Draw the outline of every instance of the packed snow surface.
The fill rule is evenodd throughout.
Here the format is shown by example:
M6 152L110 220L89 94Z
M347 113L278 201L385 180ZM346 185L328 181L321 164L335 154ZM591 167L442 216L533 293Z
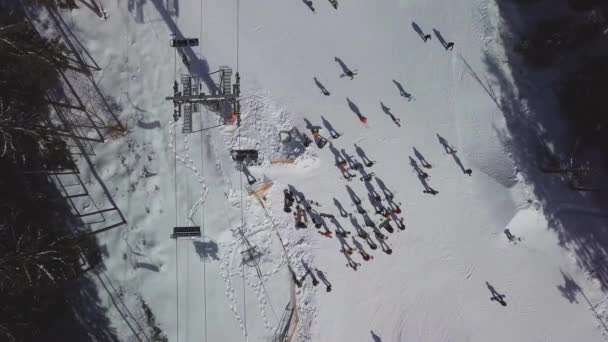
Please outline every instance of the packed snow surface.
M119 117L130 127L126 135L95 145L92 161L128 223L98 235L106 250L104 278L115 285L118 294L99 288L119 338L125 341L147 340L140 303L143 299L154 312L158 325L172 341L270 341L294 292L298 319L292 321L292 341L604 341L602 293L597 283L580 269L567 248L562 247L502 142L510 136L496 102L502 90L485 71L484 53L501 60L503 49L498 32L501 23L494 0L342 0L335 10L327 0L306 1L292 0L239 1L237 26L237 0L104 1L105 21L85 6L61 16L101 69L93 74L103 91L120 105ZM229 125L190 134L181 134L182 121L173 122L173 104L163 98L172 94L173 81L189 71L169 42L172 32L179 37L200 38L201 45L186 52L194 77L228 64L241 75L243 123L240 129ZM307 228L295 229L294 215L283 211L283 189L290 187L314 202L313 212L335 215L335 221L324 218L332 237L323 236L311 221ZM273 183L261 200L249 194L247 180L229 157L230 148L259 148L263 163L248 169L256 179ZM390 199L400 208L405 230L392 221L393 232L380 228L386 240L377 237L356 208L349 187L376 226L384 220L370 205L376 192L386 208ZM306 120L330 141L321 149L313 143L305 150L296 137L283 144L279 133L295 127L312 138ZM348 155L361 162L361 151L376 163L362 170L375 175L366 183L360 170L346 170L355 175L349 182L335 164ZM203 239L176 241L168 237L174 226L201 225ZM262 252L258 269L242 264L241 252L248 248L237 230L241 227L248 241ZM220 123L217 114L205 110L194 115L194 131ZM320 282L315 287L309 275L300 287L293 285L288 263L299 277L305 276L305 262ZM332 140L323 119L344 135ZM368 233L376 249L358 235L358 228ZM336 237L336 224L351 233L344 238ZM317 270L321 271L332 287L329 293ZM341 217L337 202L352 216ZM290 158L296 162L279 164L270 161ZM205 76L202 91L207 90L211 76ZM506 239L505 228L513 234L513 242ZM344 67L354 71L353 80L346 74ZM439 193L425 193L425 184ZM372 257L365 262L359 249ZM452 51L443 45L454 41ZM115 295L125 304L116 306ZM348 267L350 257L357 268ZM330 95L322 94L321 83Z

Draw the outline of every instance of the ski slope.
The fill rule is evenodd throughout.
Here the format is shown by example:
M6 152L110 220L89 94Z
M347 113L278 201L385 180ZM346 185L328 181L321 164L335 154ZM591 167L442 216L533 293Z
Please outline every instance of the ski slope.
M95 146L94 164L129 223L99 236L106 250L104 274L121 288L118 295L134 315L126 317L100 285L101 296L121 341L139 341L148 336L132 322L144 320L139 308L141 299L148 303L170 341L270 341L294 290L299 320L291 341L604 341L605 330L597 315L606 316L600 284L577 266L574 256L561 244L502 142L511 135L494 98L500 98L501 89L485 71L484 52L500 60L504 49L498 35L500 20L493 0L451 1L447 0L341 1L336 11L326 0L313 0L314 11L298 0L239 1L237 26L237 1L216 0L180 1L177 16L161 0L104 3L108 19L102 20L84 6L62 16L102 70L93 74L105 93L121 105L120 116L131 129L126 136ZM173 81L188 71L168 42L171 32L184 37L199 37L202 45L191 52L208 65L193 62L193 74L228 64L242 75L243 127L222 127L184 136L172 117L172 104L163 98L171 94ZM334 215L341 226L352 233L344 240L356 250L356 241L374 258L365 262L355 250L351 258L361 266L355 271L347 265L338 237L326 238L310 223L306 229L295 229L292 214L283 212L283 189L290 185L321 205L314 210ZM393 193L407 228L384 233L392 253L372 249L356 234L357 223L376 240L356 209L346 187L350 187L376 224L382 221L370 204L368 192L382 193L378 179ZM268 212L246 190L246 181L229 157L229 148L258 147L266 161L250 170L256 178L274 182L264 204ZM310 136L305 120L322 127L321 134L327 136L322 117L343 135L320 149L313 144L306 151L281 144L278 132L296 127ZM358 158L355 143L376 163L365 170L376 175L367 185L358 175L348 182L337 169L333 148ZM241 264L242 241L235 231L240 225L262 254L259 277L255 269ZM305 273L302 259L312 268L321 270L332 285L332 292L306 278L301 289L292 285L287 260L300 277ZM196 241L169 239L173 225L202 225L204 238ZM413 148L431 164L425 182L439 193L429 195L410 163L410 157L422 165ZM219 121L213 112L195 114L195 129L214 126ZM269 160L284 158L288 151L297 156L295 164L271 164ZM492 299L487 283L504 296L506 307ZM357 74L352 78L339 76L344 72L336 57ZM335 198L355 219L340 217ZM438 36L456 44L450 52L443 47ZM509 242L503 230L508 229L522 241ZM396 81L414 98L410 101L401 96ZM439 136L458 152L448 155ZM325 97L314 81L315 77L331 94ZM415 30L414 25L432 38L425 42ZM356 109L368 119L365 125L357 118ZM454 156L473 174L466 176ZM327 220L328 227L335 232L335 224ZM282 237L287 256L276 234ZM399 127L387 112L399 119Z

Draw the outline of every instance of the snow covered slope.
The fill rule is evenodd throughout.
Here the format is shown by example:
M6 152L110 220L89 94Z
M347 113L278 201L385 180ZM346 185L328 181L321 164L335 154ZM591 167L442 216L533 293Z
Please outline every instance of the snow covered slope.
M500 57L502 48L496 31L500 23L493 0L451 1L447 0L341 1L336 11L326 0L314 0L315 13L299 0L240 1L238 65L243 88L243 128L224 127L182 136L180 123L172 123L172 105L163 98L171 93L173 80L188 71L167 43L171 32L187 37L200 37L202 45L188 57L198 56L206 62L193 61L193 72L213 71L223 64L237 68L236 0L180 1L178 15L172 15L161 0L105 3L108 21L101 21L85 7L63 16L103 70L94 75L104 90L122 105L121 115L131 128L127 136L95 147L95 165L128 220L128 226L104 233L100 238L108 250L105 275L118 283L126 306L137 312L141 298L149 304L170 341L268 341L274 333L292 289L287 261L270 219L275 221L296 274L305 275L303 260L312 268L321 270L333 287L328 293L322 283L314 287L309 276L296 291L298 322L293 341L603 341L604 328L592 308L604 295L597 284L580 270L566 248L562 248L498 137L510 136L495 100L501 91L485 72L483 52ZM370 204L368 193L383 193L381 183L393 194L407 228L383 231L391 254L372 248L357 235L357 224L378 242L357 211L347 188L361 198L371 220L377 224L382 221ZM283 212L283 189L290 186L321 205L314 210L334 215L341 226L351 233L342 245L336 235L327 239L312 225L296 231L292 214ZM279 132L295 126L310 135L305 121L323 127L322 117L343 135L320 150L313 144L305 151L291 150L298 157L294 164L272 165L270 159L283 158L289 147L280 145ZM256 179L266 177L274 183L264 203L270 216L254 198L240 191L242 179L227 151L240 145L260 148L267 161L251 170ZM377 163L364 171L376 173L370 182L343 178L331 148L359 158L355 144ZM261 279L254 268L241 265L243 243L234 229L242 225L241 212L248 239L262 250ZM203 241L173 241L168 236L174 225L204 224ZM113 323L124 341L145 339L117 310L112 310ZM356 250L350 257L361 266L353 271L341 250L358 244L374 258L365 262ZM215 115L204 111L202 128L218 124ZM411 165L410 156L429 177L419 178ZM490 288L505 296L506 306L491 298ZM352 78L338 76L344 72L339 62L358 73ZM506 228L522 241L509 242L503 233ZM335 203L339 202L352 217L341 217ZM332 94L326 97L315 83L315 77ZM456 42L453 50L447 51L440 40ZM398 84L414 98L410 101L400 95ZM424 183L438 191L435 196L424 192ZM447 154L442 142L455 148L457 154ZM415 28L432 36L425 43ZM367 118L366 126L359 121L356 111ZM422 168L421 155L433 166ZM329 228L334 232L336 224L326 219ZM462 171L472 169L470 178Z

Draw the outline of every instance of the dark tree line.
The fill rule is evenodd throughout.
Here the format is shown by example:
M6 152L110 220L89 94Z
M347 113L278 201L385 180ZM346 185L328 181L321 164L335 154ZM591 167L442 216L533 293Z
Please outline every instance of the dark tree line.
M599 150L602 156L604 167L608 167L608 117L607 113L608 103L606 80L608 80L608 2L604 0L563 0L559 1L529 0L517 0L528 11L542 11L543 5L548 6L566 5L567 11L540 21L534 25L528 25L527 32L521 32L521 37L515 44L515 49L532 68L539 70L552 70L558 73L555 90L561 110L584 148L591 148Z
M71 219L66 203L48 177L47 171L74 167L65 143L53 130L46 94L59 85L59 74L67 65L67 50L59 41L46 39L38 34L31 23L27 21L19 8L10 8L0 2L0 341L37 341L40 333L65 309L65 289L69 281L77 278L83 274L83 259L98 252L96 244L92 239L73 236L71 232L76 222Z

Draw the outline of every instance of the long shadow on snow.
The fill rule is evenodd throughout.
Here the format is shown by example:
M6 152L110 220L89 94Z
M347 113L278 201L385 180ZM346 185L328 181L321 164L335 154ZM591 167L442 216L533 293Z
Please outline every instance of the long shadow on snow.
M207 61L197 57L192 47L183 47L182 50L190 62L190 67L189 69L192 75L196 77L200 77L212 94L217 93L217 85L212 79L209 74L210 70ZM151 1L167 25L171 32L175 34L176 38L186 38L181 31L169 13L163 5L161 0L151 0Z

